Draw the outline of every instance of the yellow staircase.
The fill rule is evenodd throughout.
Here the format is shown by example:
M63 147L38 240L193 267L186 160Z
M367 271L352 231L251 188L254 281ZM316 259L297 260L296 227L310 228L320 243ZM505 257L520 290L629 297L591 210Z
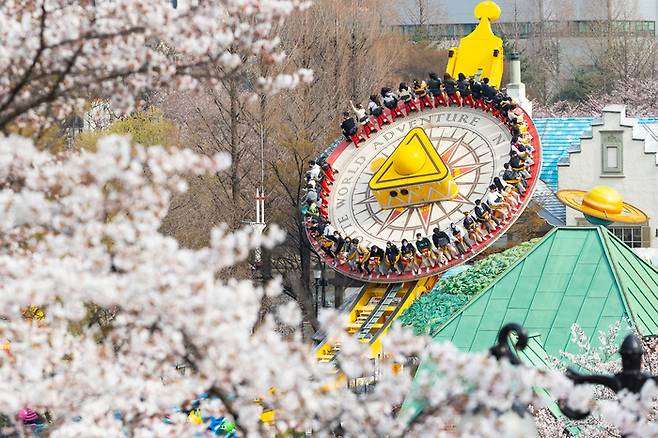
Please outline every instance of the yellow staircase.
M405 311L418 297L432 289L438 280L440 276L432 276L413 282L390 284L369 284L363 287L356 302L350 311L349 321L346 328L348 333L358 337L360 341L371 345L370 354L372 358L376 358L381 352L381 339L395 319ZM316 350L316 358L321 362L331 362L340 350L340 344L326 339Z

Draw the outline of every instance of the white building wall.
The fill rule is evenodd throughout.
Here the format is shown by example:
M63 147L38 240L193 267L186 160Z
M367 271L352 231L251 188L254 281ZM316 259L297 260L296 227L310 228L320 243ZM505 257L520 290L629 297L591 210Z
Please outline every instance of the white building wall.
M638 126L635 119L626 119L624 105L612 105L605 108L603 112L602 123L593 123L591 137L581 139L580 151L570 153L567 161L558 165L558 186L560 190L565 189L589 190L595 186L602 185L613 187L621 194L624 201L630 203L644 211L649 217L649 229L645 231L652 247L658 247L658 241L656 234L658 227L658 169L654 142L651 138L645 141L644 136L645 131ZM603 175L602 170L602 150L601 131L623 131L622 157L623 171L620 176ZM580 220L584 220L583 214L567 207L567 225L577 225Z

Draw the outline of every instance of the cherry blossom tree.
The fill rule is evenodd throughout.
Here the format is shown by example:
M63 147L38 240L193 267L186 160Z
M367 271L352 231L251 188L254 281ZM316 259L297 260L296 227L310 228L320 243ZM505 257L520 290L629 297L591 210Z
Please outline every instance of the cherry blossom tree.
M223 0L217 1L193 0L181 2L176 10L165 0L72 1L68 0L6 0L0 6L0 38L3 42L0 52L0 130L6 131L11 123L23 123L48 115L62 118L93 96L111 99L113 109L125 111L133 109L140 93L164 87L184 88L193 86L199 78L212 83L239 70L244 53L256 54L266 63L279 63L285 56L278 47L279 39L270 30L294 10L307 7L309 3L302 0ZM292 87L302 80L310 80L310 72L303 70L294 73L257 79L254 88L273 91Z
M609 90L600 90L587 96L581 101L574 102L568 101L560 101L544 106L535 101L534 113L536 117L572 117L576 116L587 117L598 117L607 104L623 104L627 105L629 116L638 117L655 116L658 102L658 87L653 79L630 79L615 81Z
M186 436L206 429L186 422L185 410L201 392L209 395L201 407L205 415L225 415L235 422L240 436L278 436L311 431L318 436L428 436L443 432L464 436L533 436L535 426L529 416L519 414L526 405L543 406L534 388L540 386L578 411L593 407L589 387L575 387L559 372L514 365L486 354L467 354L394 325L383 342L383 354L375 363L368 357L368 346L344 332L344 316L329 311L320 316L325 331L342 349L333 364L319 364L298 330L302 315L295 303L286 304L260 318L263 298L281 294L280 279L258 286L249 281L223 280L221 273L260 246L271 247L282 241L282 232L274 225L264 237L247 228L229 232L227 226L214 228L208 247L188 250L160 231L174 193L187 190L187 177L224 171L230 165L227 155L202 156L185 149L138 145L119 135L99 139L94 149L55 154L36 148L32 140L13 134L0 134L0 384L0 412L11 416L27 406L50 419L44 434L51 437L90 436ZM122 1L91 4L59 1L17 2L9 0L0 5L0 31L6 44L0 52L0 128L27 125L38 129L47 117L66 114L93 93L110 96L120 108L131 109L140 90L174 82L181 86L193 86L200 77L212 82L212 70L239 69L237 50L255 50L277 63L281 58L275 39L260 39L272 24L303 3L272 0L228 0L193 3L171 12L156 2ZM656 387L648 385L640 400L625 396L622 409L607 409L606 419L638 437L656 432L646 420ZM262 79L259 85L270 92L294 85L308 74ZM410 370L418 359L427 364L412 391ZM422 401L420 412L399 409L407 396ZM343 381L366 378L368 391L352 391ZM266 424L258 419L264 407L274 409L275 420ZM19 426L21 436L32 432ZM279 332L281 323L291 329Z
M395 326L383 341L384 356L373 366L364 344L342 330L346 321L340 314L325 313L322 319L326 332L342 346L335 364L317 364L310 345L301 342L299 307L291 302L261 320L258 316L263 297L279 295L282 287L277 280L261 288L248 281L220 281L218 272L247 256L248 250L262 244L270 247L283 238L276 226L263 238L246 229L229 234L221 227L214 230L209 247L197 250L185 249L158 231L174 191L186 190L185 175L219 171L227 167L226 156L204 157L190 151L133 145L124 137L112 136L99 140L96 151L55 156L37 150L28 139L12 136L0 139L0 195L2 246L0 250L0 336L8 341L0 361L0 412L13 413L26 406L51 415L50 436L180 436L206 426L192 426L175 408L185 408L202 391L211 396L203 406L204 414L227 415L237 423L240 433L273 436L282 433L313 431L319 436L426 436L438 430L456 430L458 435L527 436L535 427L530 416L519 418L517 406L541 406L544 402L532 389L538 385L579 411L591 409L590 389L574 386L560 372L516 366L485 354L463 354L450 344L436 343ZM86 319L89 303L114 311L107 327L91 323L77 333L70 326ZM655 391L650 385L640 402L625 400L623 416L605 415L612 421L626 422L636 410L646 414ZM377 383L364 393L352 392L341 381L374 375ZM396 414L404 398L422 399L425 407L416 415ZM411 392L411 357L429 364ZM24 308L37 305L46 315L44 322L24 317ZM268 424L258 421L263 405L276 410L276 421ZM285 336L277 331L277 321L292 328ZM178 373L178 365L183 363L190 372ZM639 422L645 431L654 426L647 422ZM162 421L169 413L171 425Z

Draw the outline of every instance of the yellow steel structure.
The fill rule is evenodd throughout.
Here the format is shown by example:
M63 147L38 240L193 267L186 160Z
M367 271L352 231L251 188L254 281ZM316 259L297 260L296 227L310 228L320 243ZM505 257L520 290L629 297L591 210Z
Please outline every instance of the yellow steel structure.
M423 128L412 128L394 151L375 172L369 183L370 190L382 209L386 209L417 205L453 199L458 195L458 188L448 168L442 160Z
M491 23L500 17L501 11L500 7L493 1L485 1L478 4L473 12L481 22L471 34L461 39L458 48L451 48L446 71L454 77L461 73L470 76L474 76L482 78L489 78L489 84L499 87L502 80L504 63L503 41L492 32Z
M349 322L346 329L349 333L359 337L359 341L370 344L370 357L374 359L382 353L381 340L395 319L400 315L419 297L433 288L440 277L434 276L422 279L415 282L409 282L401 284L371 284L364 286L349 315ZM329 340L319 346L316 350L316 357L320 362L330 362L340 350L340 345Z

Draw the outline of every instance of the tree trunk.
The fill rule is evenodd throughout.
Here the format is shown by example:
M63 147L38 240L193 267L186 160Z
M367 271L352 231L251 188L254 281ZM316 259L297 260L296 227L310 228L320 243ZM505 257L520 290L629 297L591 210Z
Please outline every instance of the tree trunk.
M235 78L230 78L228 87L230 108L229 110L230 126L229 143L231 159L230 175L231 185L231 199L233 206L235 215L239 210L240 177L239 172L240 154L239 152L240 148L238 134L238 126L240 115L240 106L238 101L239 97Z
M352 101L358 101L358 84L356 79L357 61L358 56L356 44L357 35L356 34L356 24L352 24L352 29L351 36L349 69L350 85L350 95Z

